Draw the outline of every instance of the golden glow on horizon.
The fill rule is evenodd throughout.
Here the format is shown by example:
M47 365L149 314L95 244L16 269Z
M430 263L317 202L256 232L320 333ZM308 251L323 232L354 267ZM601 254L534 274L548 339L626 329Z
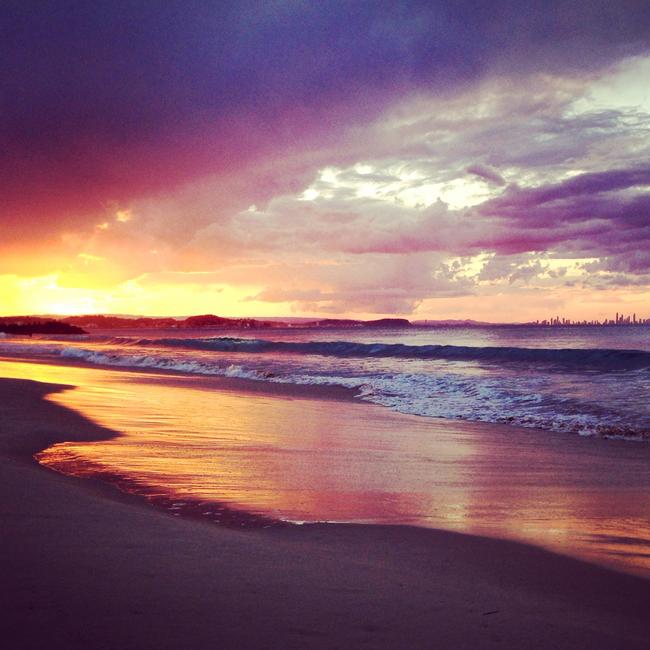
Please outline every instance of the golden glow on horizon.
M209 313L232 317L305 316L373 318L397 315L413 319L471 319L487 321L528 321L558 316L567 317L573 320L613 318L616 312L649 318L650 291L639 292L638 288L623 289L591 290L569 287L549 289L521 288L513 292L498 286L490 286L483 295L432 298L423 301L413 313L398 314L363 312L332 313L324 309L320 312L312 305L310 311L301 311L291 302L268 302L252 298L265 288L260 285L233 285L201 282L201 273L179 274L177 280L159 280L153 275L147 275L112 286L65 286L64 278L58 274L25 278L14 275L0 275L0 316L39 314L77 315L98 313L115 314L138 314L148 316L179 316Z
M111 288L83 288L62 286L58 273L32 278L23 278L8 275L0 276L0 315L56 314L67 315L106 313L128 313L154 316L169 315L190 315L204 313L213 313L233 316L261 315L271 316L277 312L289 314L289 304L268 304L247 300L249 296L258 293L262 288L253 286L235 287L211 284L203 285L198 283L158 284L135 280L129 280Z

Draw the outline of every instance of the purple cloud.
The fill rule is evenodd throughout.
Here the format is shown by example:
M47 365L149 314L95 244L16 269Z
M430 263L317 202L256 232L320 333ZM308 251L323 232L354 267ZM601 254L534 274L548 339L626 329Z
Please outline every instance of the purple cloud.
M516 187L511 188L503 195L489 202L481 211L485 214L502 214L542 206L553 202L568 201L588 195L593 196L608 192L636 187L643 188L650 186L650 166L641 168L623 169L581 174L559 183L530 189L523 189Z
M467 167L466 172L469 174L474 175L488 182L498 186L502 186L506 184L505 179L494 169L486 165L475 164Z
M523 74L539 71L571 75L599 68L625 56L645 52L650 44L649 5L631 0L618 2L558 0L530 5L500 0L478 7L475 2L327 3L275 3L248 1L211 3L187 1L143 2L54 0L36 3L6 2L0 9L1 23L7 27L0 42L0 79L3 89L1 185L3 220L22 233L33 221L50 228L53 215L67 226L80 223L107 202L126 202L164 192L207 173L227 174L274 152L313 147L315 142L334 143L350 126L366 123L409 92L444 92L471 84L496 70L501 74Z

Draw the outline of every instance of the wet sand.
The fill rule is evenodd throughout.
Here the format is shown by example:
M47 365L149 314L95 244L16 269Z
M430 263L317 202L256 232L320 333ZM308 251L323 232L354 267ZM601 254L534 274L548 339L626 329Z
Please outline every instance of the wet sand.
M0 380L0 503L3 532L0 541L3 643L12 648L351 648L497 648L646 648L650 627L646 606L650 599L650 581L612 571L521 544L452 533L397 526L317 525L273 529L237 530L171 516L96 481L67 478L36 465L31 456L48 445L65 440L98 440L115 435L77 414L42 398L58 387L21 380Z
M50 395L48 399L120 434L105 441L59 443L36 455L40 463L63 473L103 479L168 509L174 514L236 525L271 526L270 520L410 525L515 540L650 578L650 481L650 446L622 441L595 439L487 423L455 421L400 414L380 406L352 400L353 391L335 387L299 386L229 378L185 376L118 369L0 361L0 375L46 382L71 381L76 389Z

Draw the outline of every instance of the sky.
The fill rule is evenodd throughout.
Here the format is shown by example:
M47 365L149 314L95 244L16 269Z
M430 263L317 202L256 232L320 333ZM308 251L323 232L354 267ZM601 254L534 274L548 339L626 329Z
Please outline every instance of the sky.
M575 319L612 318L616 312L650 317L650 4L646 0L513 2L427 1L220 2L115 0L86 2L5 0L0 13L0 315L107 313L169 315L212 313L229 316L404 316L415 319L471 318L492 321L526 321L559 315Z

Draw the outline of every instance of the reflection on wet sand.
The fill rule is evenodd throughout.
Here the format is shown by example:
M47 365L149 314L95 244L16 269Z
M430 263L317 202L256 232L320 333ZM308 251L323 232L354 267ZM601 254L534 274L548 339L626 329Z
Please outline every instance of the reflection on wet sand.
M307 521L345 521L419 525L519 539L642 574L650 574L650 479L650 446L640 443L598 440L499 426L446 421L396 414L381 407L352 402L248 392L243 383L240 390L218 390L224 381L4 361L0 367L3 375L78 385L77 389L51 395L52 400L79 411L100 424L124 434L109 441L56 445L39 455L42 463L70 473L98 473L177 512L191 504L191 514L227 522L234 512L248 512L249 524L271 525L272 520Z

